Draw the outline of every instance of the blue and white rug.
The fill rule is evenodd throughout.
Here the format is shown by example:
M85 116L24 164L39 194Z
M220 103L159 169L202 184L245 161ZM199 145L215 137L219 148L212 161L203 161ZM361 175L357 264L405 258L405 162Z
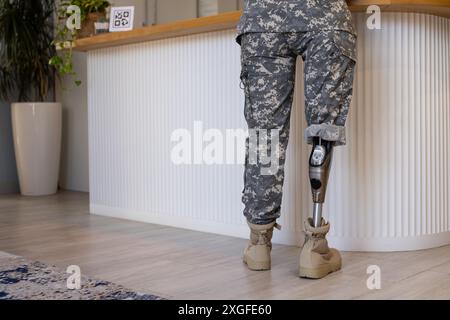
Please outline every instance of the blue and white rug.
M43 263L36 261L30 261L24 258L6 253L0 251L0 300L109 300L163 300L163 298L153 295L135 292L110 282L97 280L81 275L80 289L69 289L67 285L67 280L71 275L53 266L49 266Z

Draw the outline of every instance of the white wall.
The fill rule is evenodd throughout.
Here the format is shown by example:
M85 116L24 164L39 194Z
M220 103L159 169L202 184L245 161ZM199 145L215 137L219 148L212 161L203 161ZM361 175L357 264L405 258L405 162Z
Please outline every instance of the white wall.
M70 190L85 191L89 191L88 140L87 93L86 60L86 54L82 53L74 52L73 61L74 65L74 69L77 74L77 79L83 81L81 85L77 86L73 83L75 78L69 77L64 77L61 82L57 81L57 88L56 93L57 101L62 103L63 111L62 142L61 150L60 179L59 184L61 188Z

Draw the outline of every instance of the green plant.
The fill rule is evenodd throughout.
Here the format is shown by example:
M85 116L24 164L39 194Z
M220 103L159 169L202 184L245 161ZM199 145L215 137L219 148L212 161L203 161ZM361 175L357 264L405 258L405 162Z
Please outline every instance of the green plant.
M54 87L54 68L48 64L50 57L54 55L54 48L51 44L53 37L53 23L54 1L50 0L29 1L19 0L0 0L0 97L6 100L17 94L18 101L44 101L47 97L49 90Z
M65 75L76 76L73 66L72 60L73 58L73 44L77 37L77 29L72 30L66 27L66 22L70 15L67 11L67 8L72 5L78 6L80 9L80 20L82 24L90 13L105 13L110 4L108 1L102 0L70 0L68 1L62 1L58 10L58 20L59 22L56 29L55 38L53 42L53 45L60 49L64 49L50 59L49 63L55 67L59 75ZM74 84L80 85L82 81L76 79Z
M68 29L65 25L61 26L62 22L60 21L63 19L59 19L58 26L55 31L55 36L52 42L52 45L57 48L59 52L55 52L55 53L49 60L49 65L54 66L59 76L67 75L70 76L77 76L73 68L73 43L76 38L76 31ZM77 79L73 82L78 86L82 83Z

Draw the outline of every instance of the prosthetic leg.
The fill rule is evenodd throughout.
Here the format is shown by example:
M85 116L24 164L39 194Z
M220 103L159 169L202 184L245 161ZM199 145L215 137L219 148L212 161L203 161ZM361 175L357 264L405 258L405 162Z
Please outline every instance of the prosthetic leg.
M325 198L333 152L333 142L320 139L317 136L313 141L313 147L309 161L309 174L313 199L313 218L308 218L305 222L305 241L300 254L300 259L299 276L314 279L321 278L332 272L339 270L341 267L341 257L339 253L336 249L329 249L326 237L327 232L328 233L330 226L322 217L322 208Z
M329 175L331 167L333 152L333 142L322 140L318 137L315 137L313 146L309 161L309 175L314 205L313 206L313 227L320 227L322 219L322 208L325 198Z

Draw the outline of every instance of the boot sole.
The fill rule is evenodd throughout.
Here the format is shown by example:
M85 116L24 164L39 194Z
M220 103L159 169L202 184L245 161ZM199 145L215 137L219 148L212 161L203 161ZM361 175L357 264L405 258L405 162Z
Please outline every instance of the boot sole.
M335 272L341 269L341 265L337 265L333 266L326 265L318 268L310 268L300 267L299 270L299 277L303 278L316 279L320 279L333 272Z
M244 257L243 261L247 266L250 270L255 271L261 271L270 270L271 268L271 263L266 261L255 261L249 258L246 258Z

